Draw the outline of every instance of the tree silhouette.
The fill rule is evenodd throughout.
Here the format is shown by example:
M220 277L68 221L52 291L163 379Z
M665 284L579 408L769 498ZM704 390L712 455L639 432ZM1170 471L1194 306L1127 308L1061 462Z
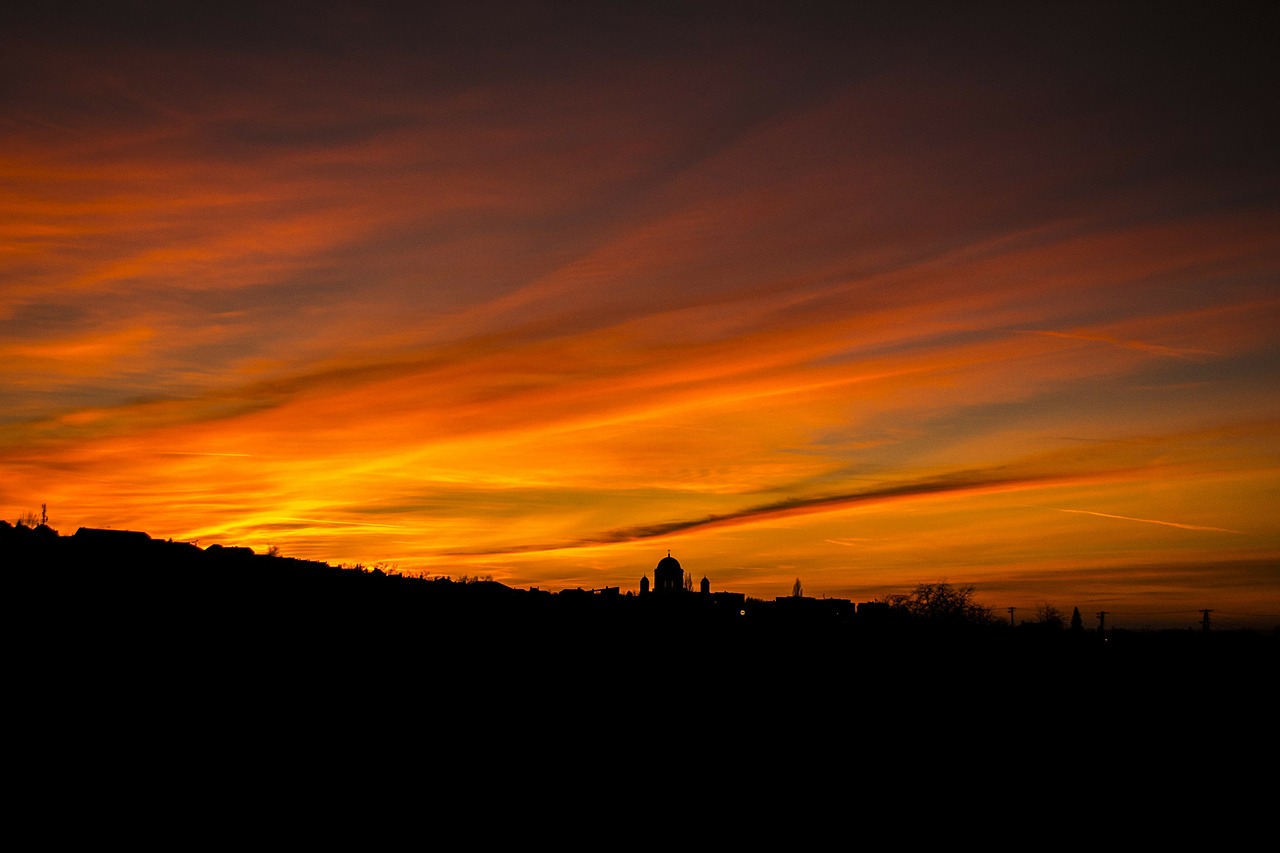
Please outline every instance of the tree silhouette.
M793 597L799 598L802 597L802 589L801 582L799 578L797 578L793 586Z
M889 595L885 601L892 607L911 616L939 624L962 625L992 625L995 618L990 608L979 604L974 600L974 586L953 586L947 582L921 583L909 593Z
M1056 608L1046 602L1039 605L1036 610L1037 618L1037 622L1047 628L1058 629L1065 627L1065 621L1060 611Z

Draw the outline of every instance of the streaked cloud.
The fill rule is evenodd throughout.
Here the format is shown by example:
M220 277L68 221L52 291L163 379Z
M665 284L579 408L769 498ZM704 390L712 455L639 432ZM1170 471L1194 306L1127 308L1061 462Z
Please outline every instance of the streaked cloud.
M914 497L958 493L1022 490L1059 484L1059 478L1005 478L994 476L994 472L958 472L953 474L916 482L899 483L851 493L800 497L746 507L733 512L642 527L608 531L576 542L547 545L527 545L516 547L514 551L547 550L561 550L574 547L659 538L707 527L729 526L804 514L841 509L868 502L883 502ZM467 552L460 552L457 556L474 556Z
M398 10L377 6L299 16L287 7L185 22L129 11L65 20L54 9L24 11L0 42L0 511L10 517L46 502L56 524L145 528L153 535L265 547L332 562L395 563L408 572L487 574L518 585L630 585L668 545L721 586L786 594L798 573L811 594L871 596L951 570L1017 599L1104 584L1112 597L1152 595L1160 574L1211 590L1223 565L1245 566L1257 601L1280 602L1280 589L1260 568L1280 556L1274 435L1280 420L1280 207L1261 27L1219 13L1158 31L1121 9L1101 29L1076 7L992 18L780 8L748 16L699 9L549 16L548 8ZM1232 49L1206 51L1208 33Z

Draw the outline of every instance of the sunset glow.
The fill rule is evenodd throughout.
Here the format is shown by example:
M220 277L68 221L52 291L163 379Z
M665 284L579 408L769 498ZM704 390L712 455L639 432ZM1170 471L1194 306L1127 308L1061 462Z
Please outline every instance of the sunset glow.
M1105 4L1058 13L818 12L775 9L611 15L527 4L474 13L451 4L177 19L146 13L144 3L125 15L22 12L0 38L0 515L10 521L46 503L53 528L113 527L343 564L383 565L408 574L486 576L516 587L634 589L668 550L713 588L773 599L801 580L806 595L872 600L936 579L975 586L980 603L1030 619L1042 603L1121 627L1197 625L1205 608L1222 627L1280 625L1280 161L1274 7L1249 4L1156 23Z

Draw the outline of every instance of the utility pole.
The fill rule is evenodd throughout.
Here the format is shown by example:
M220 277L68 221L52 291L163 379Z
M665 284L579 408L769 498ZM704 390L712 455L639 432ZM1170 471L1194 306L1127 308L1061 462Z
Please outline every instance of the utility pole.
M1210 609L1203 609L1200 611L1202 614L1202 631L1207 633L1210 629L1210 624L1209 613L1214 612Z
M1010 624L1012 628L1014 625L1014 615L1016 608L1014 607L1009 607L1008 612L1010 616Z
M1106 611L1101 611L1096 614L1099 620L1099 633L1103 633L1105 630L1105 617L1108 612Z

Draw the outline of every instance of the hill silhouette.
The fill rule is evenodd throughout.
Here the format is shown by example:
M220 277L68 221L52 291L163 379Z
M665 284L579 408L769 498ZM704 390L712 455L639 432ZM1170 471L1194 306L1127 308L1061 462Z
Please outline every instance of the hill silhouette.
M921 761L936 769L969 759L949 753L1015 740L1080 754L1144 754L1166 764L1165 738L1176 731L1180 744L1246 748L1268 727L1277 647L1275 635L1229 632L1111 633L1025 632L991 626L930 628L873 607L863 615L807 600L743 601L733 609L700 594L633 597L617 591L525 591L490 581L420 578L220 547L157 540L142 532L82 529L72 535L0 522L0 553L13 664L9 681L21 718L14 731L39 731L78 761L135 762L141 749L162 767L289 760L294 775L353 764L401 772L408 762L478 785L492 783L484 768L500 765L526 774L571 763L607 777L694 767L742 785L769 765L810 773L838 758L811 741L865 742L881 762ZM608 766L607 749L624 746L627 763Z
M134 649L185 646L206 653L244 654L287 644L300 656L393 657L417 649L492 666L538 654L546 660L606 668L626 661L658 659L670 670L724 667L745 673L783 670L825 675L872 655L882 665L960 664L961 668L1110 667L1117 661L1142 660L1145 666L1224 665L1275 652L1276 633L1168 631L1152 632L1047 630L1042 626L937 624L908 619L892 608L799 597L761 601L730 594L624 596L618 589L546 591L514 588L491 580L414 577L363 566L349 567L255 552L250 549L159 540L139 531L83 528L66 537L46 525L31 527L0 522L0 549L12 601L21 601L21 615L52 643L92 640L94 645L124 644Z
M1093 696L1128 695L1146 702L1162 695L1183 703L1197 691L1242 691L1277 660L1277 636L1246 632L1077 632L1000 624L934 623L907 618L890 608L790 597L769 601L695 594L625 596L615 588L595 591L518 589L488 580L413 577L361 566L349 567L254 552L248 548L163 541L142 532L83 528L66 537L44 525L31 528L0 523L0 547L9 594L28 648L72 671L151 679L161 674L270 683L280 677L336 683L367 679L393 684L410 672L445 691L462 684L472 696L478 684L568 695L581 691L716 702L754 685L834 702L853 688L879 696L992 697L1008 693L1045 699L1072 683Z

